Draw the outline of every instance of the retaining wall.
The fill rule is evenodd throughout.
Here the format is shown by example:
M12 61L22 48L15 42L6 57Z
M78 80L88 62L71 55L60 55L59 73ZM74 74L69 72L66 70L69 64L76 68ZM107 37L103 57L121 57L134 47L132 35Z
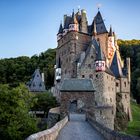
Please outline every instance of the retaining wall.
M31 135L25 140L55 140L57 137L61 129L65 126L68 121L68 117L66 116L64 119L55 124L56 125L51 128L37 133Z

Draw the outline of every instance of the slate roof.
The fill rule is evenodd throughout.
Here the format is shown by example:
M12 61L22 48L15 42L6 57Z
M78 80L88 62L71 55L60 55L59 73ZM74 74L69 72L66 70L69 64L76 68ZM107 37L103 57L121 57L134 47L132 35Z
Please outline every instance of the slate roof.
M96 60L105 60L105 57L101 49L101 47L99 43L98 43L96 39L94 39L93 38L92 43L95 48L96 52Z
M99 10L93 21L91 25L92 26L88 26L88 30L90 34L92 34L94 30L94 25L95 27L94 22L96 23L96 28L97 34L106 33L108 32L105 26L104 21L100 12Z
M110 25L110 30L108 36L113 36L112 27Z
M63 27L61 22L59 29L58 34L61 33L63 33Z
M62 86L60 90L60 91L64 91L62 92L67 91L74 92L75 91L86 92L84 91L91 92L95 91L93 85L92 80L90 79L64 79L63 84L62 82Z
M110 68L116 78L123 77L122 68L121 67L120 60L118 58L116 50L115 52L112 63Z
M65 22L64 25L64 29L68 29L69 27L70 22L71 24L72 17L70 16L66 16Z
M113 76L114 76L113 72L106 66L105 71L107 73Z
M97 53L96 59L99 60L105 60L103 53L101 49L100 43L99 42Z
M77 24L78 22L74 13L74 11L73 11L71 20L70 24Z
M79 24L81 21L81 15L79 9L77 13L76 12L76 17Z
M36 69L33 75L32 74L32 78L27 84L27 88L28 86L29 91L34 92L41 92L46 91L44 81L43 83L42 79L39 69Z

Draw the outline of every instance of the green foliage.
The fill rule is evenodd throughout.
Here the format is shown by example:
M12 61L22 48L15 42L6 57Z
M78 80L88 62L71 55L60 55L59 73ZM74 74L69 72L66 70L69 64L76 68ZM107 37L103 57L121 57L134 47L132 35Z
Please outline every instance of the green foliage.
M3 140L20 140L24 139L29 135L36 132L37 130L36 124L36 120L30 116L28 112L31 107L33 106L33 102L31 100L31 95L23 84L18 87L14 88L12 88L7 85L0 85L0 139Z
M140 77L140 40L126 40L128 41L124 40L126 41L122 40L118 40L118 44L120 47L121 56L122 56L124 60L128 57L132 58L131 59L131 73L132 71L131 76L131 90L132 96L138 101L136 102L140 104L140 83L139 85L140 79L139 81Z
M140 136L140 106L137 104L133 102L131 102L131 106L132 112L133 121L129 122L127 130L125 132L128 134Z
M49 109L53 108L57 106L57 102L55 97L53 97L51 93L46 92L44 93L38 93L34 96L34 100L36 100L36 102L32 108L32 110L39 111L44 111L46 115L46 117L49 111Z
M35 55L30 58L25 56L15 58L3 59L0 60L0 83L3 84L9 84L14 87L15 87L21 82L28 82L30 79L32 74L34 73L35 69L39 67L41 71L45 73L45 82L47 89L51 87L53 84L54 74L55 56L55 49L49 49L43 53L42 52L39 56Z

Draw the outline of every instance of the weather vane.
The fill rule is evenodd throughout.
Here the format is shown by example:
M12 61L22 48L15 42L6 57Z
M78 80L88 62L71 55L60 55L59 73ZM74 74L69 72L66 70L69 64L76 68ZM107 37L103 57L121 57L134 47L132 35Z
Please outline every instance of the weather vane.
M80 9L80 5L78 5L78 12Z
M99 11L102 5L100 4L102 3L98 3L97 5L98 11Z

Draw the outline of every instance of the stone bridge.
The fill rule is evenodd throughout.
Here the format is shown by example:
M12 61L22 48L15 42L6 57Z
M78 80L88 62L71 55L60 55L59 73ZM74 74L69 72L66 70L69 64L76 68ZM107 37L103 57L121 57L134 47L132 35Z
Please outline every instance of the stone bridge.
M85 114L72 114L71 112L69 119L69 121L60 132L58 136L57 140L105 140L103 136L98 132L86 121Z
M140 140L140 138L123 134L121 134L104 126L103 126L94 120L93 119L93 118L84 114L79 114L71 113L69 116L69 120L68 122L68 117L66 117L62 120L54 125L52 128L30 135L26 140Z

